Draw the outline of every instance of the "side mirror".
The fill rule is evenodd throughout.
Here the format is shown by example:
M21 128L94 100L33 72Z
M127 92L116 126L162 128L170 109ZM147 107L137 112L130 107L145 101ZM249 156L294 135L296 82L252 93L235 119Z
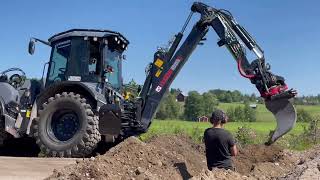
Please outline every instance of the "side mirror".
M34 39L30 39L30 41L28 47L28 51L30 55L33 55L35 51L35 40Z

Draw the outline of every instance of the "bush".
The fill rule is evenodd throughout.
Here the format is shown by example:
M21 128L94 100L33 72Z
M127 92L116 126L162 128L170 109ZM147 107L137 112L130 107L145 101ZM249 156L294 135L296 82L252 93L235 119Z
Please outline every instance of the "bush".
M313 117L311 121L309 121L309 126L304 128L304 133L303 133L305 137L309 139L313 144L317 144L320 139L320 128L318 126L320 122L320 118L318 117Z
M231 122L235 122L236 120L235 111L234 113L234 108L230 107L229 107L226 112L226 113L228 117L228 121Z
M249 104L245 104L244 108L243 109L244 121L247 122L256 122L256 111L249 106Z
M191 131L191 136L194 141L200 143L198 142L202 142L203 138L203 130L201 129L197 126L195 127L193 127Z
M290 139L289 140L289 146L293 149L300 150L304 150L311 147L316 144L320 143L320 130L319 126L320 122L320 117L310 117L311 120L309 121L308 125L304 127L304 129L302 133L297 135L291 135Z
M243 122L245 118L244 119L244 114L241 106L237 106L234 110L234 121L237 122Z
M245 125L246 126L239 127L237 132L236 133L236 139L239 145L253 144L255 142L256 138L256 132L252 129Z
M301 108L300 108L298 109L297 110L297 122L308 122L312 121L312 117L310 113L305 110Z

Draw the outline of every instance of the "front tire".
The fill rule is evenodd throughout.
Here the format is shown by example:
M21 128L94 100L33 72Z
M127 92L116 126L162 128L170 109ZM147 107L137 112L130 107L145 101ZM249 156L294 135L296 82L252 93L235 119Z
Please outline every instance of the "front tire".
M97 145L101 138L98 128L98 119L94 114L90 105L86 103L86 99L77 94L64 92L61 94L57 94L53 97L49 98L47 102L43 104L41 110L39 110L39 116L36 120L33 126L33 130L36 141L41 150L46 156L58 157L84 157L90 155Z

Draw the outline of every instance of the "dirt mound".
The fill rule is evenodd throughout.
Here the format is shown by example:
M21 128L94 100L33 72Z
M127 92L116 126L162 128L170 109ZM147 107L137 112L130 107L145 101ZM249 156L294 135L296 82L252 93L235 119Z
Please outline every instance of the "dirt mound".
M104 155L89 159L84 160L75 165L67 167L64 171L56 171L48 179L131 179L188 179L198 174L201 170L205 168L205 161L203 153L198 153L201 151L201 147L196 145L189 139L185 137L171 137L163 136L152 139L148 144L142 142L136 138L131 137L109 151Z
M278 179L280 180L284 180L301 179L301 180L318 179L320 178L320 146L316 147L314 147L314 148L305 152L302 152L294 154L295 157L299 159L297 165L294 169L294 170Z
M250 173L255 168L257 164L262 163L269 163L267 162L273 163L277 162L281 159L283 159L282 149L276 146L253 145L252 145L249 145L239 150L239 155L234 159L234 163L236 167L236 169L239 173L246 174Z
M239 154L234 160L235 168L236 166L236 171L242 174L246 175L250 175L254 177L258 177L261 179L268 179L277 177L282 176L290 171L294 166L296 162L296 159L292 157L292 153L284 150L278 146L272 145L273 146L257 145L249 145L244 148L240 149Z
M184 136L170 136L167 135L163 136L158 136L153 138L147 142L149 144L158 148L164 149L168 152L172 153L173 155L182 156L185 164L187 165L188 172L192 175L198 174L200 172L205 168L207 167L206 164L206 160L204 155L205 151L205 150L204 146L194 143L194 142L190 137ZM176 167L181 169L185 165L181 164Z
M231 180L229 179L236 180L255 180L256 178L249 176L242 175L236 172L230 170L216 169L215 169L211 171L207 170L205 170L197 176L196 176L190 179L193 180Z
M67 167L61 171L56 171L47 179L93 179L97 180L102 179L148 179L152 180L161 179L189 179L193 177L194 180L225 179L274 179L282 177L284 179L296 179L303 176L310 177L315 177L319 175L320 164L317 163L320 161L320 148L317 150L299 153L284 150L276 146L250 145L240 149L238 156L233 159L235 165L236 171L216 169L211 172L207 170L203 145L195 144L189 137L183 136L159 136L151 139L145 143L134 137L129 138L123 142L109 150L106 154L79 161L74 165Z

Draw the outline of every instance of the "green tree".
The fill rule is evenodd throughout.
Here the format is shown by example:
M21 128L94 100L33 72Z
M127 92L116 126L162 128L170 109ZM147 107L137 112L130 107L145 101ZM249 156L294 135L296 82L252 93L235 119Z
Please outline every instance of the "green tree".
M125 91L130 93L132 96L136 97L138 95L139 83L138 85L134 79L130 79L132 80L128 83L124 85L124 89Z
M235 108L231 107L229 107L226 112L226 113L228 117L228 121L231 122L237 121L236 120L235 113Z
M156 114L156 118L159 119L176 119L180 118L182 109L181 105L176 101L176 97L174 93L168 93L161 103L159 108Z
M203 110L204 114L202 115L210 116L213 111L217 107L219 103L217 99L213 94L206 92L207 93L203 93L202 98Z
M243 108L241 106L237 106L236 108L235 106L234 113L234 117L233 117L235 122L240 122L245 121L244 113L243 112Z
M242 95L240 91L236 90L232 92L232 96L233 102L238 102L242 101Z
M224 96L224 102L229 103L233 102L233 100L232 93L229 91L227 91Z
M245 104L245 106L243 108L244 121L249 122L256 122L256 112L255 110L251 108L249 104Z
M204 112L203 100L202 96L197 92L196 91L192 91L188 93L188 98L186 99L185 106L184 114L186 119L191 120L196 120L199 116L204 115L205 110Z

